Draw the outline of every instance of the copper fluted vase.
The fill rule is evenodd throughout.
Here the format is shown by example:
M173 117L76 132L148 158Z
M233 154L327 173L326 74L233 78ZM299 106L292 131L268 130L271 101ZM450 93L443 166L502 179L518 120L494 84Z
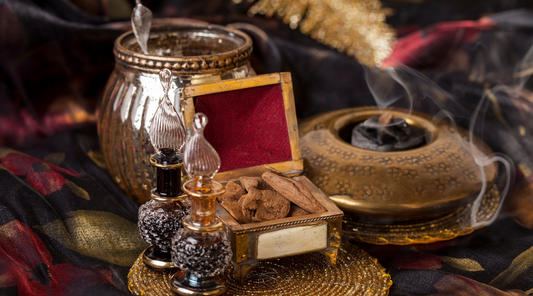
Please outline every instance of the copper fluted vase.
M115 41L114 52L116 62L114 70L108 80L102 102L99 109L97 125L100 143L107 167L114 180L130 197L139 202L146 202L154 185L156 170L150 166L149 157L155 152L149 140L148 132L152 118L163 95L158 76L159 71L166 68L172 71L173 78L169 93L170 99L178 111L180 110L180 96L183 86L256 75L249 63L249 58L252 51L252 42L250 37L240 31L214 25L163 25L152 28L148 44L149 55L142 54L132 31L126 32Z

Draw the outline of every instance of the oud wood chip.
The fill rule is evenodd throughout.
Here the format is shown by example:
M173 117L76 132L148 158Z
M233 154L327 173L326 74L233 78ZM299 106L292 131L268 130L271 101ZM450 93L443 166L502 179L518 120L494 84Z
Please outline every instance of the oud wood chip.
M225 193L217 198L220 203L224 202L226 200L231 200L238 201L246 192L240 185L234 182L231 181L226 184L225 189L226 189Z
M247 194L243 196L244 200L242 203L242 212L245 218L257 222L279 219L286 217L290 210L290 201L275 191L271 190L259 190L255 188L252 188Z
M269 185L260 177L246 177L244 176L239 178L239 180L242 185L246 190L248 192L252 189L250 188L255 188L261 190L273 190L273 188Z
M225 200L220 204L241 224L251 223L252 221L251 216L248 216L244 215L243 210L242 204L241 204L237 201L229 199Z
M316 200L308 189L304 185L297 181L293 179L278 175L269 171L262 174L263 180L276 190L276 191L295 204L304 209L312 213L321 213L327 210Z

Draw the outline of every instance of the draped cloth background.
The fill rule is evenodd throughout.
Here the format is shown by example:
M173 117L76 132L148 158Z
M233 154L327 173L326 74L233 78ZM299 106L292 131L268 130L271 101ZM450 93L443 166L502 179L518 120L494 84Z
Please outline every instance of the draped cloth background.
M75 0L19 1L0 0L0 295L127 295L126 272L146 245L136 232L137 206L111 180L102 161L96 134L95 115L106 80L114 65L112 49L114 39L128 27L127 22L114 22L128 18L133 3L125 0L103 1ZM375 246L355 243L379 259L393 277L392 295L525 295L533 293L533 262L532 129L533 97L527 87L522 90L522 98L499 101L486 118L492 137L489 143L495 151L501 151L511 156L517 169L517 180L502 212L495 223L470 235L446 242L411 246ZM466 110L472 110L489 88L501 82L513 86L512 70L533 44L533 11L526 9L514 9L526 4L519 1L390 1L383 2L396 11L388 20L397 30L400 38L388 65L406 65L421 71L454 96ZM247 3L236 5L220 0L188 1L142 1L161 17L192 17L220 24L247 22L255 25L247 30L254 40L253 67L260 73L291 71L294 83L298 117L303 119L320 112L355 106L375 105L364 79L364 69L356 61L324 46L275 19L246 16ZM432 113L432 106L423 104L419 109Z

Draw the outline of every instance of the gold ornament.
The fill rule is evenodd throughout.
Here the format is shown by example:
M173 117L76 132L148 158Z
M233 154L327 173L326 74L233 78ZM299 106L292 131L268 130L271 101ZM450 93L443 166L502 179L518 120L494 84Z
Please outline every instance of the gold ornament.
M360 63L370 66L378 66L391 54L395 38L395 32L385 21L386 16L391 14L390 9L382 8L380 1L376 0L260 0L249 9L248 15L262 14L268 17L276 16L280 18L293 29L300 28L301 32L312 37L318 41L356 58ZM241 0L232 0L237 4Z

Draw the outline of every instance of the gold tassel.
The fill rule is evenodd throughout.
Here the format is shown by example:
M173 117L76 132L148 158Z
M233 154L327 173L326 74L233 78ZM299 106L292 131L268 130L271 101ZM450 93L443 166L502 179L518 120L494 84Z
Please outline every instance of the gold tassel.
M269 17L276 16L280 18L293 29L299 28L302 33L309 35L318 41L356 58L360 63L370 66L378 66L390 55L395 39L395 33L391 27L385 23L385 16L390 14L390 10L382 8L379 0L260 0L247 11L249 15L261 14ZM241 0L232 0L237 3Z

